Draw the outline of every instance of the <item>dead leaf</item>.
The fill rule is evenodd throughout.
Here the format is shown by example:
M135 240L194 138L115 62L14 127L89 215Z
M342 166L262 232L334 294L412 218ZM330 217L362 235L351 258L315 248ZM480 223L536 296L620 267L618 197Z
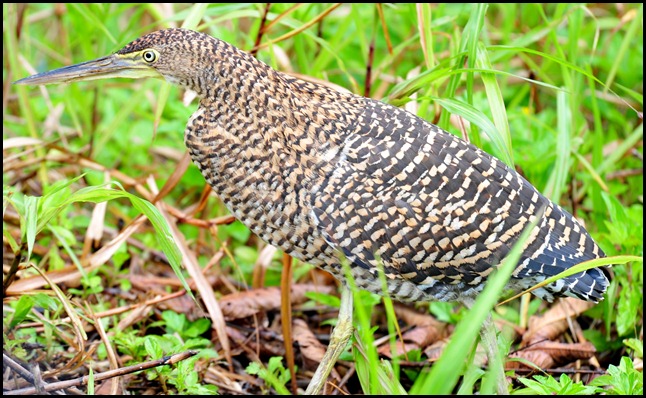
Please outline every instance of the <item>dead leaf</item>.
M575 318L582 313L595 305L594 303L584 301L572 298L566 298L561 300L549 310L541 316L532 316L529 320L529 326L527 331L523 336L521 346L526 346L534 342L542 340L554 340L569 328L568 319Z
M447 344L448 344L449 339L447 338L436 342L431 345L424 350L424 353L428 359L429 362L434 362L438 360Z
M421 313L407 306L396 304L395 307L397 318L406 324L414 327L402 334L403 341L400 340L396 341L394 349L392 347L389 340L380 345L378 349L379 354L391 358L394 356L400 356L412 350L419 349L423 350L428 346L445 337L447 333L447 324L437 321L434 317L427 313Z
M434 326L438 328L446 328L446 324L437 320L431 315L428 313L421 313L410 307L403 305L399 304L395 304L395 310L398 319L404 322L409 325L422 326Z
M445 327L438 327L434 325L424 325L415 327L402 334L404 341L399 340L395 342L395 346L393 350L389 341L387 341L381 345L378 349L379 354L391 358L393 357L393 351L395 356L400 356L412 350L419 349L423 349L432 344L445 337Z
M262 311L278 310L280 307L280 288L276 287L267 287L229 294L221 298L219 302L226 320L238 319L248 317ZM311 291L315 291L329 294L333 292L335 288L328 286L319 286L311 284L297 284L291 286L291 300L293 304L300 304L307 300L305 293Z
M555 363L552 357L548 353L538 350L532 350L530 351L523 351L509 355L509 358L517 358L522 359L529 362L537 367L541 369L548 369L553 367ZM521 361L516 360L514 361L507 361L504 369L511 369L532 368L532 366L525 364Z
M44 141L37 138L25 137L10 137L12 138L3 139L3 150L11 148L29 146L43 145Z
M590 359L596 352L594 345L589 342L575 343L563 343L551 341L542 341L526 347L516 352L509 355L510 358L521 358L531 362L543 369L551 368L557 366L573 362L582 359ZM507 362L507 368L511 368L516 369L525 366L522 362L514 361Z

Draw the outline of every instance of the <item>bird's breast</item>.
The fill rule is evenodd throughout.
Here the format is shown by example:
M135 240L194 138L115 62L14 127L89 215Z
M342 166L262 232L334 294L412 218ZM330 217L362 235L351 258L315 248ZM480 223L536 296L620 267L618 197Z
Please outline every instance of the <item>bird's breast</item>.
M310 218L311 208L311 191L315 177L310 168L312 160L304 156L296 156L292 148L282 148L274 141L264 139L265 134L257 129L228 129L216 120L210 120L205 111L201 108L192 117L186 129L185 142L193 161L197 165L204 177L232 214L263 240L304 261L310 261L327 257L328 249L324 240L315 228Z

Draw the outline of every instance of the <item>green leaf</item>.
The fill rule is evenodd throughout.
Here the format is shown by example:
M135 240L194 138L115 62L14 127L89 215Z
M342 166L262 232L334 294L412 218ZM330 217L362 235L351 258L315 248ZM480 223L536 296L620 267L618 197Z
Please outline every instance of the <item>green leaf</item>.
M34 298L33 299L36 306L41 307L48 310L54 311L58 311L59 307L59 302L52 297L43 293L39 293L30 297Z
M40 199L37 197L27 196L24 198L25 204L25 211L24 218L25 220L24 224L25 228L23 234L26 238L28 254L25 262L29 262L35 243L35 238L38 232L37 226L38 222L38 206Z
M547 185L544 190L544 194L554 202L559 203L562 191L567 185L567 179L569 174L571 159L571 142L572 116L570 110L569 98L564 91L557 91L557 112L558 118L557 129L556 154L556 160L553 168L550 174Z
M205 332L210 329L211 325L211 320L204 318L200 318L190 323L190 324L183 333L184 336L189 337L197 337L201 335Z
M190 8L190 12L182 24L182 28L195 30L197 28L198 24L204 16L206 10L208 6L208 3L196 3Z
M312 291L309 291L304 294L307 298L312 300L323 305L328 306L335 308L340 308L340 301L339 297L329 294Z
M642 293L636 290L632 284L627 282L623 284L618 302L618 306L616 323L618 336L624 336L635 332L636 324L638 320L638 312L641 307Z
M501 135L497 140L503 147L504 152L510 156L513 163L511 134L507 117L507 113L502 93L494 74L492 73L481 72L481 77L484 84L488 101L496 128L495 132ZM485 70L489 70L493 69L486 50L484 44L479 43L477 53L476 65L480 68Z
M147 336L144 339L144 347L148 356L152 359L159 359L164 356L163 352L155 336Z
M14 313L11 319L10 328L12 328L23 321L34 306L34 299L30 296L24 295L20 297L15 306Z
M537 395L552 395L552 390L542 381L539 382L537 381L521 377L517 379L526 386L533 393ZM515 392L520 394L522 390L520 390ZM542 376L535 376L536 380L537 378Z
M184 314L174 312L174 311L167 310L162 312L162 317L166 322L166 327L168 328L168 332L172 334L172 333L177 332L181 334L184 332L185 325L187 321Z
M643 343L641 340L634 338L630 338L623 341L624 345L625 345L633 350L636 357L644 359L643 358Z
M521 377L517 379L527 387L527 389L521 389L514 392L517 394L525 394L529 392L540 395L590 395L594 394L599 390L593 386L586 386L580 381L574 384L567 374L561 374L560 378L558 381L551 376L545 376L535 375L534 378L536 381Z
M631 359L627 357L622 357L620 363L619 367L611 364L608 368L608 374L594 379L590 384L594 386L607 387L611 387L604 390L606 393L618 395L643 395L643 377L642 373L634 369Z
M247 366L246 371L249 374L256 375L267 382L267 384L274 388L280 395L291 395L289 391L285 386L285 383L278 379L273 372L269 371L260 364L253 362ZM282 361L282 357L271 357L270 360L270 364L275 367L277 366L277 361ZM272 359L277 358L279 359Z
M260 373L261 369L260 365L256 362L252 362L246 367L245 372L251 375L257 375Z
M95 379L93 370L90 366L88 374L87 389L87 394L91 396L95 396Z
M77 202L88 202L97 203L122 198L128 199L134 207L148 218L156 232L156 237L160 246L167 257L172 268L185 289L192 296L191 291L183 275L181 265L181 254L176 244L173 240L168 224L157 208L149 202L125 191L108 188L105 187L113 184L121 187L119 183L110 183L100 186L93 186L82 188L71 194L61 201L57 201L55 207L42 206L41 212L36 229L36 233L40 232L49 222L51 219L61 212L70 204ZM62 189L62 187L51 193L50 195Z

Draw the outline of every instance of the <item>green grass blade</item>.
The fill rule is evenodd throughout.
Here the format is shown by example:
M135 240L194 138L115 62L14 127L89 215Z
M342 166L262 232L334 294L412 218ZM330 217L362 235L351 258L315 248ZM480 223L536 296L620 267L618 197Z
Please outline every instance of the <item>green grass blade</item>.
M117 39L113 36L110 30L96 14L91 8L96 5L88 4L80 4L70 3L71 6L83 16L87 23L92 25L99 29L113 44L117 44Z
M427 3L418 3L416 6L420 42L424 56L425 64L428 69L432 68L436 62L433 47L432 11L431 5Z
M503 145L503 151L511 155L512 151L512 145L511 136L506 109L502 93L499 87L494 74L482 72L481 77L484 84L487 97L491 110L494 124L496 127L495 133L502 135L495 140ZM489 59L488 54L484 45L480 43L477 50L477 57L476 64L478 68L490 70L493 69ZM510 166L513 166L513 158L510 158L511 163Z
M480 33L484 25L484 18L488 7L487 3L477 3L473 9L470 17L464 32L463 39L466 38L466 42L463 42L467 52L467 65L471 70L475 67L478 57L478 48ZM469 104L473 104L473 96L474 72L466 72L467 80L466 85L467 101Z
M38 227L38 209L40 198L28 196L25 199L25 211L24 216L25 220L24 224L25 226L24 235L26 238L28 255L25 262L28 263L32 253L35 243L35 239L38 232L37 225Z
M624 264L630 262L643 262L643 257L628 255L622 255L618 256L615 256L593 259L578 264L558 274L548 278L541 282L522 292L517 294L510 298L505 300L497 305L502 305L518 298L525 294L554 282L560 279L594 268L605 266Z
M618 146L611 152L597 168L597 172L602 175L617 164L622 157L641 140L643 139L643 124L639 124L631 134L620 142Z
M559 203L562 191L567 188L567 179L569 174L571 154L571 139L572 117L570 110L570 106L568 102L568 98L565 92L559 91L557 94L557 116L558 120L557 127L556 158L554 167L548 181L547 185L543 191L546 196L556 203Z
M56 202L55 206L42 208L37 227L32 229L38 233L48 224L50 220L64 210L68 205L78 202L85 202L98 203L121 198L125 198L129 200L135 208L145 215L150 221L156 232L156 236L163 251L166 255L172 268L185 289L190 294L191 291L183 275L181 265L182 258L179 250L176 244L172 238L170 228L157 208L149 202L122 190L109 189L104 186L89 186L81 189L71 194L60 202Z
M181 26L182 28L189 29L196 29L199 23L205 15L206 10L208 6L208 3L195 3L191 8L189 14L184 21Z
M472 123L476 125L483 130L492 143L497 157L508 165L513 167L513 158L510 151L511 149L504 141L503 134L499 133L496 127L486 115L471 105L456 99L444 99L434 98L437 102L451 113L462 117Z
M643 37L643 3L635 12L636 16L633 18L623 39L617 55L615 58L605 83L605 90L606 92L613 84L619 68L623 67L626 54L635 43L635 37L639 34L638 30L641 26L642 30L641 34Z

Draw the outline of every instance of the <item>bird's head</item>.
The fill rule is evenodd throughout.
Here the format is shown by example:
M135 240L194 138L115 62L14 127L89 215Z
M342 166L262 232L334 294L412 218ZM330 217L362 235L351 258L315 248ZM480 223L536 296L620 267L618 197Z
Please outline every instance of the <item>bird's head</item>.
M119 77L130 78L140 78L151 77L162 78L172 83L190 86L189 82L195 82L204 71L205 62L200 62L202 57L211 49L215 50L222 42L205 34L185 29L165 29L148 34L133 41L117 52L108 56L34 75L14 82L14 84L37 85L54 84Z

